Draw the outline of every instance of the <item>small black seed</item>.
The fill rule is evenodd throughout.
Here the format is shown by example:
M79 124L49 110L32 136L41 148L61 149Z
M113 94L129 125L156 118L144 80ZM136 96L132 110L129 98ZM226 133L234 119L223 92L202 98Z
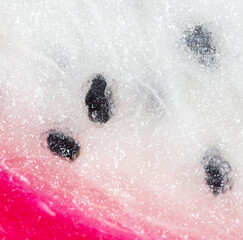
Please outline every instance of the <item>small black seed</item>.
M85 103L88 109L88 115L91 121L101 123L105 123L111 119L112 113L111 107L112 101L112 95L111 91L107 88L107 84L104 77L98 73L92 81L92 83L88 92L85 98Z
M227 183L228 183L228 179L227 177L223 175L218 166L216 166L212 163L209 163L205 168L206 176L207 174L206 180L207 184L213 193L214 195L218 195L220 192L224 192L224 188Z
M206 172L206 183L212 193L216 196L221 193L224 193L232 187L230 183L230 180L229 175L231 171L231 168L229 163L223 160L223 159L219 153L219 152L215 150L211 150L206 153L203 159L205 174Z
M200 63L206 66L211 65L216 63L216 48L212 39L212 33L207 30L207 29L200 25L196 25L194 29L192 31L191 29L186 31L185 33L186 37L185 38L185 42L189 49L193 52Z
M56 155L60 156L61 157L67 158L72 161L76 159L79 155L80 150L80 146L77 144L73 138L69 136L64 134L63 132L54 130L50 130L49 132L48 130L47 142L49 150Z

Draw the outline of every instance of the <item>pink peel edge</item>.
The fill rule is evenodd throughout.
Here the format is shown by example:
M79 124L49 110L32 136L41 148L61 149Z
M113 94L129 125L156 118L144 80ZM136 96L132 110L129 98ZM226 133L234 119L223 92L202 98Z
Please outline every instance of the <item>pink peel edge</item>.
M56 200L46 193L35 191L27 184L8 170L0 168L0 205L1 209L0 220L0 238L8 240L23 239L33 239L38 240L53 239L74 239L88 239L93 240L97 239L108 240L129 240L158 239L157 234L148 233L149 231L142 236L135 233L130 229L124 227L117 223L109 225L88 217L78 209L72 208L70 210L68 204L63 204ZM184 238L171 234L167 230L165 240L181 240ZM50 208L47 203L51 201L54 206ZM188 239L193 240L193 238L189 238Z

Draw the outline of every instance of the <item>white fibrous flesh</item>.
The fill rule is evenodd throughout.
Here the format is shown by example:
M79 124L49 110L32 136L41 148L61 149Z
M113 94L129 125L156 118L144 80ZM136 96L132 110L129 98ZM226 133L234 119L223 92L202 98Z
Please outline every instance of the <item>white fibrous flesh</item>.
M11 1L0 0L0 145L1 167L8 167L41 190L47 185L72 199L73 203L102 209L102 213L143 236L143 231L128 223L100 200L86 194L86 182L122 207L122 211L158 228L163 227L181 236L191 235L200 239L243 239L243 41L243 3L239 0L232 1L226 0L143 0L139 1L121 0L83 0L36 1L15 0ZM109 120L103 123L92 122L88 115L85 98L94 78L99 74L106 80L107 86L102 96L111 106ZM71 162L51 152L46 143L46 134L54 128L73 137L80 147L80 151ZM210 161L208 150L223 157L217 166L226 161L230 170L222 188L216 190L207 186L205 165ZM11 155L25 160L21 162L8 160ZM208 46L200 41L209 41L210 49L196 49ZM201 31L197 40L196 32L201 27Z

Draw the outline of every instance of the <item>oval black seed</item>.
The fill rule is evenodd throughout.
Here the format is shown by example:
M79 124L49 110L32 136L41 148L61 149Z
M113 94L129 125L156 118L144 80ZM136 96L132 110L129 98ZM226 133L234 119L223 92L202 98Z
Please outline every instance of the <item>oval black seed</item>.
M60 131L54 130L50 130L49 132L48 130L47 142L49 150L56 155L57 155L61 157L67 158L72 161L76 159L79 155L80 150L80 146L77 144L73 138L67 135Z
M207 152L203 158L204 168L206 175L206 183L212 193L216 196L221 193L225 193L226 191L231 189L232 187L230 179L231 167L229 163L224 160L217 150L212 150Z
M212 65L216 63L216 48L213 41L212 37L212 33L210 32L205 28L201 25L197 25L192 29L190 29L186 30L185 35L185 43L194 54L199 62L204 65L207 66Z
M217 194L225 192L225 186L229 181L228 177L225 175L223 175L218 165L217 167L214 163L210 162L206 167L205 165L205 171L207 176L206 179L207 184L214 195L219 195Z
M107 84L104 77L98 73L92 81L90 88L85 98L85 103L88 109L88 115L91 121L101 123L105 123L111 119L112 113L111 104L112 106L112 93L110 89L107 89Z

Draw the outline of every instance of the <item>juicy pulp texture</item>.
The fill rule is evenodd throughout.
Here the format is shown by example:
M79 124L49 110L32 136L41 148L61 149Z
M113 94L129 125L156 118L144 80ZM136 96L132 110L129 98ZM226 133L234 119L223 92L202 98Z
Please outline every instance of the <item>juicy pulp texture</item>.
M30 198L41 198L42 209L51 216L61 211L65 217L59 219L65 223L69 220L75 227L66 231L77 232L69 237L79 236L79 226L94 226L97 238L104 232L104 238L114 231L110 237L133 239L168 239L174 235L176 239L243 239L243 126L243 94L242 69L243 53L242 20L243 6L240 0L233 1L200 0L164 1L160 0L140 1L119 0L87 1L64 0L56 1L1 1L0 8L0 167L14 176L33 193ZM100 73L107 82L107 86L112 93L113 106L111 119L101 125L91 122L84 101L90 88L92 79ZM206 176L203 158L209 149L217 149L232 168L232 188L216 196L206 184ZM54 128L73 137L80 147L79 155L72 163L54 154L47 148L46 133ZM198 36L190 35L190 44L185 44L185 33L199 25L204 25L203 43L197 44ZM209 47L215 61L203 65L197 54L204 54L203 63L209 59L206 50L195 50L197 46ZM10 232L2 220L1 230L3 234ZM10 195L9 200L11 204L17 200L4 188ZM213 40L206 40L209 33ZM82 225L83 218L89 223ZM55 228L58 235L62 230ZM219 174L219 169L211 171Z

